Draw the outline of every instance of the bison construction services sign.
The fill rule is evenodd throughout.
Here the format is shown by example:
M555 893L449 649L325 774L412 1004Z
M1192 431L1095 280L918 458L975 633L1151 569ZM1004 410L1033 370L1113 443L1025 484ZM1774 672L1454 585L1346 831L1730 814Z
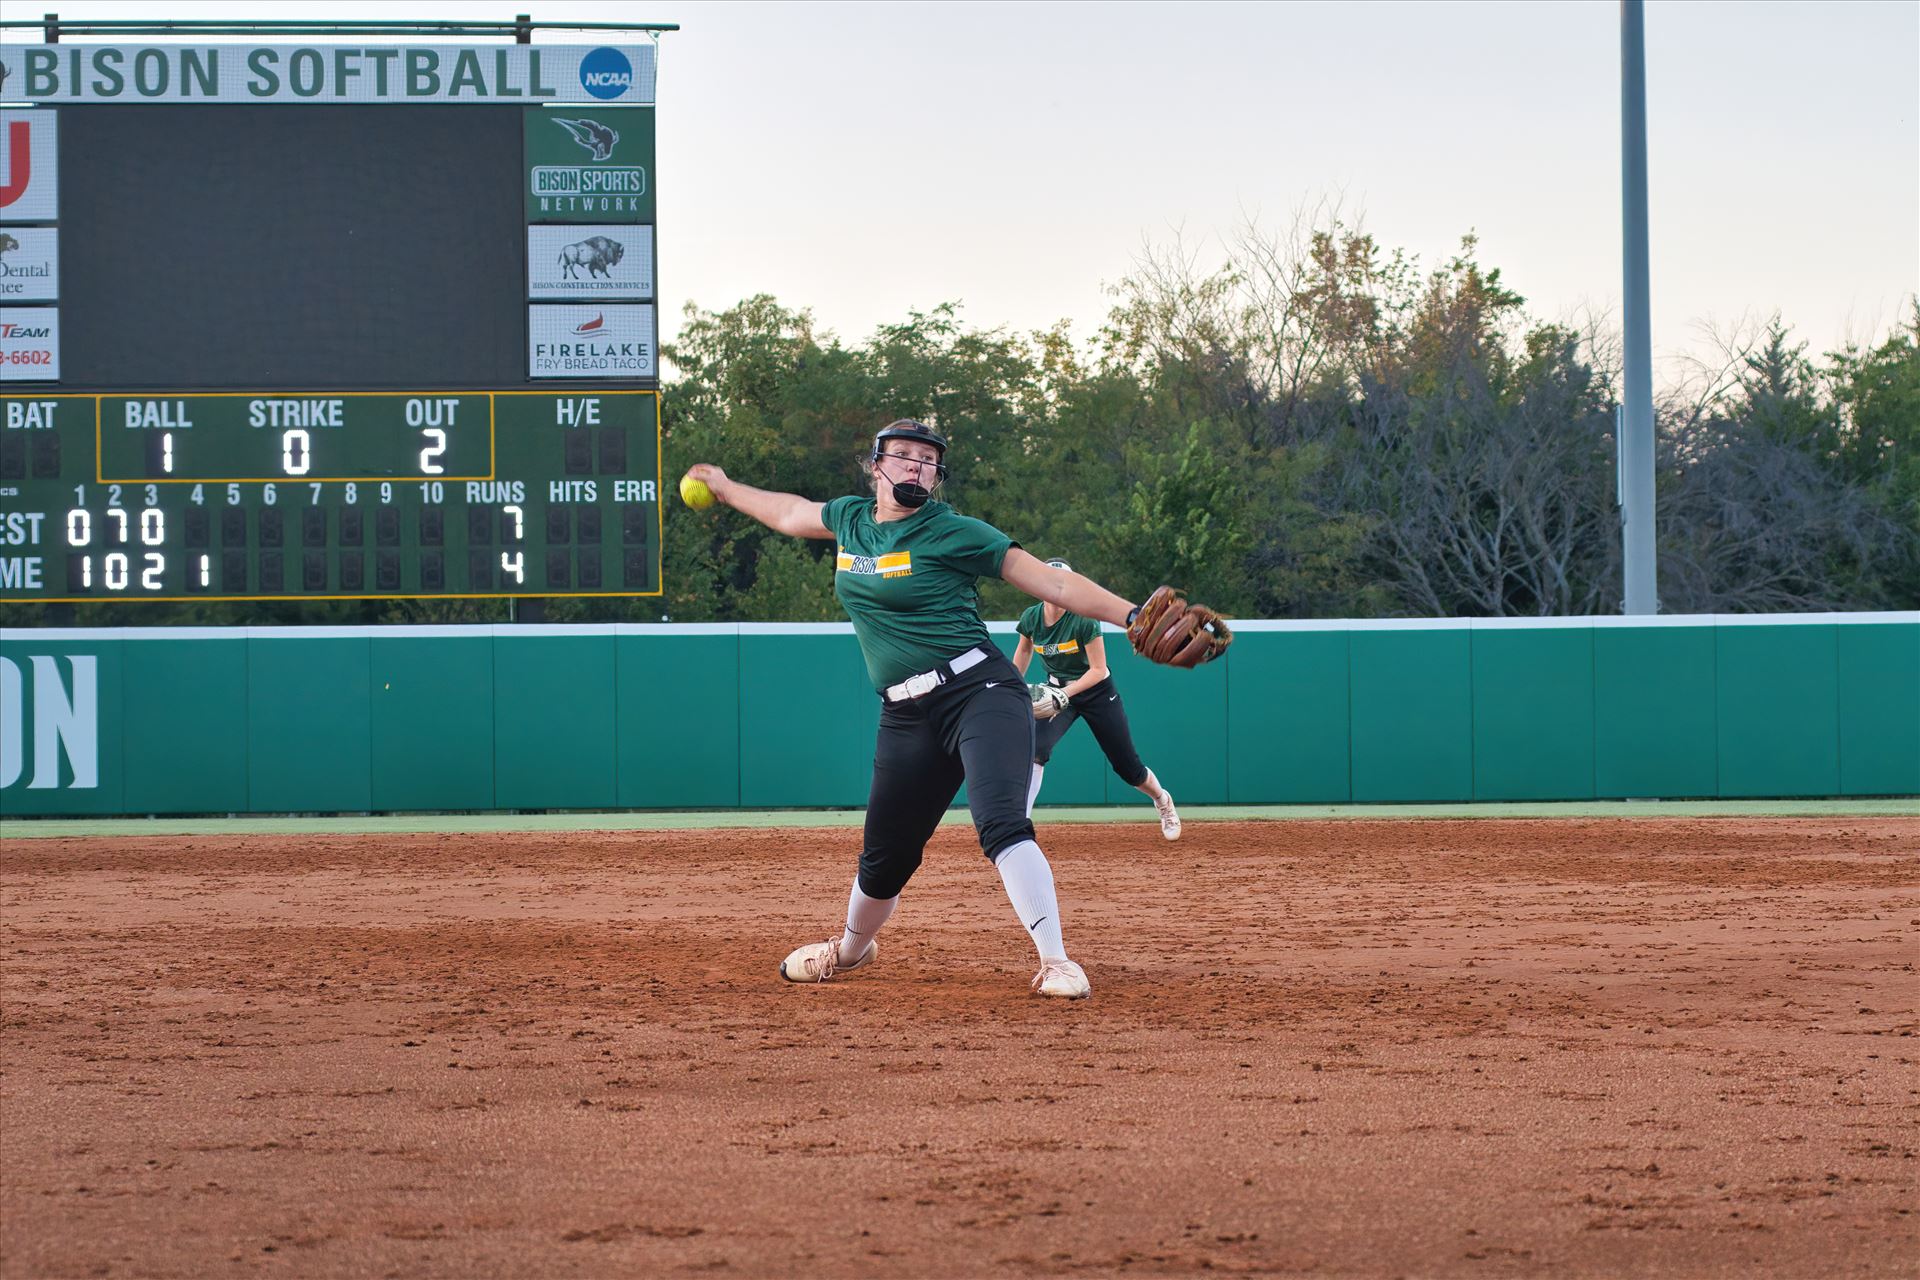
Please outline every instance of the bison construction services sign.
M0 96L32 104L155 103L577 103L642 105L654 102L655 50L650 46L385 46L321 45L36 45L0 46Z
M537 300L608 299L653 300L653 229L649 226L610 224L606 225L539 225L527 227L529 299Z

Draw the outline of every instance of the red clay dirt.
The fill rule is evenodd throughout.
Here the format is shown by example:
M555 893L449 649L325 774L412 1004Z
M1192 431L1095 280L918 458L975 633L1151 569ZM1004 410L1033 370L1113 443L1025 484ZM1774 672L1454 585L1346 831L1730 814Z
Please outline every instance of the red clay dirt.
M1093 982L1093 999L1064 1004L1029 995L1030 947L967 828L942 830L869 970L817 988L783 984L775 969L787 949L838 930L859 838L853 830L21 840L0 845L0 1272L9 1277L1189 1274L1207 1272L1333 1276L1910 1276L1918 1273L1920 819L1692 820L1191 823L1172 846L1150 825L1041 825L1061 889L1067 941Z

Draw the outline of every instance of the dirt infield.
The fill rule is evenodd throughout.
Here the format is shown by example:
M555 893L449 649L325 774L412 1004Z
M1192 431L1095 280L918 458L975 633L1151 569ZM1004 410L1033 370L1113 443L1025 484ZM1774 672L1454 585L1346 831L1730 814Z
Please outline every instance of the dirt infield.
M858 834L837 830L8 841L0 849L0 1273L12 1277L1160 1274L1225 1273L1412 1276L1910 1276L1919 1273L1920 819L1193 823L1176 846L1148 826L1041 826L1062 890L1067 939L1095 987L1092 1000L1066 1005L1028 996L1028 944L968 830L942 830L870 970L818 989L782 984L775 966L790 946L827 936L842 915Z

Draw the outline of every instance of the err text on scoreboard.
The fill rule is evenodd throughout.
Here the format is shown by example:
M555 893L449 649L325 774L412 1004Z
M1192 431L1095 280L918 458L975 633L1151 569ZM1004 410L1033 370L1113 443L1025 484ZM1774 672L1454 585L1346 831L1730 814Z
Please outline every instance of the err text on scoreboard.
M646 389L564 392L486 391L89 394L53 393L0 396L0 602L656 595L661 591L660 423L657 393Z

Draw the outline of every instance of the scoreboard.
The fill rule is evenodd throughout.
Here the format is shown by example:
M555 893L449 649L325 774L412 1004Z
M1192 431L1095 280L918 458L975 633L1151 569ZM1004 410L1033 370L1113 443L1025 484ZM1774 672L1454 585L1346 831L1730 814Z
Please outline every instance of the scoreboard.
M534 391L0 396L0 600L65 600L646 595L660 592L657 394L640 390L586 390L564 394Z
M0 602L659 595L662 587L652 46L292 46L288 45L0 45Z

